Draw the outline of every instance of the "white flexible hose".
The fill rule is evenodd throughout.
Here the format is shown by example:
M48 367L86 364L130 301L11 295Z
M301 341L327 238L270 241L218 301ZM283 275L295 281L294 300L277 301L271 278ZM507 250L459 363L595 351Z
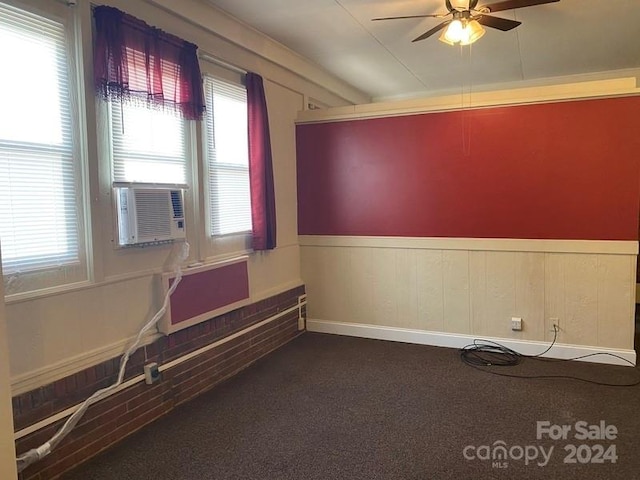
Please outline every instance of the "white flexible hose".
M17 468L19 473L30 465L43 458L53 451L57 446L70 432L82 418L89 406L108 396L123 383L127 363L130 357L138 348L144 334L157 323L166 311L171 294L175 291L182 278L182 265L188 257L189 251L189 244L185 241L181 245L176 264L174 281L165 295L162 306L152 318L142 327L134 341L121 358L119 372L116 382L109 386L97 391L84 401L79 407L67 420L51 439L39 447L28 451L17 458Z

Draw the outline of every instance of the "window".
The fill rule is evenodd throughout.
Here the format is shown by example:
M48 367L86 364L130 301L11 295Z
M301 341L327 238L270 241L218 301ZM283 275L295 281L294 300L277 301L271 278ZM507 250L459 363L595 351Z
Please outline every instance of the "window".
M0 75L0 103L2 110L0 117L0 237L2 245L2 264L5 277L14 277L32 272L40 274L37 286L32 282L23 282L17 287L8 284L6 294L12 294L86 279L81 192L81 170L77 145L77 121L71 106L71 100L75 94L70 82L69 67L71 60L67 54L67 36L63 21L43 17L6 4L0 4L0 64L14 67ZM50 275L42 275L43 270L50 270Z
M93 8L94 26L94 83L98 96L107 102L109 108L112 167L112 178L115 183L148 183L187 186L189 177L188 120L201 119L204 108L202 100L202 79L197 57L197 46L147 24L143 21L113 7L102 5Z
M132 182L187 185L187 170L186 121L173 113L155 109L133 103L124 103L110 102L112 154L113 178L114 182Z
M209 235L216 236L248 232L252 229L249 179L247 113L247 97L245 87L215 79L211 77L205 77L206 121L206 160L209 215Z

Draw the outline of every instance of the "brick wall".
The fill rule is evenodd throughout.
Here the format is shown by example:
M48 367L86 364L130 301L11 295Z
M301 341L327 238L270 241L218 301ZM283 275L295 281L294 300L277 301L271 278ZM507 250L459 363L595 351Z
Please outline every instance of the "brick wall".
M76 465L85 461L173 409L235 374L266 354L299 336L297 310L244 334L163 372L160 381L152 385L138 383L90 407L82 420L63 442L51 454L22 472L20 480L53 480ZM297 305L298 296L305 293L302 286L244 307L159 339L154 343L140 348L129 360L125 380L143 373L143 365L149 362L165 364ZM13 412L16 431L24 428L81 402L98 389L110 385L116 380L120 358L114 358L63 379L13 398ZM51 438L66 418L18 440L16 446L18 454L39 446Z

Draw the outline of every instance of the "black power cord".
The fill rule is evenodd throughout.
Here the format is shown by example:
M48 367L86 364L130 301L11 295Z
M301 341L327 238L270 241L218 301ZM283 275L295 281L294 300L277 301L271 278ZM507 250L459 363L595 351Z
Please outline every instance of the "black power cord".
M567 379L576 380L596 385L616 387L631 387L640 385L640 373L634 368L638 379L630 383L607 383L574 376L562 375L519 375L493 371L485 367L512 367L520 364L526 359L534 359L539 361L556 362L565 362L579 360L595 356L605 355L619 359L634 367L633 363L621 356L606 352L594 353L566 359L558 359L540 358L550 351L557 341L558 327L554 323L554 337L552 343L541 353L534 355L525 355L494 341L481 339L476 339L473 343L460 349L460 359L467 365L489 374L503 377L529 379Z

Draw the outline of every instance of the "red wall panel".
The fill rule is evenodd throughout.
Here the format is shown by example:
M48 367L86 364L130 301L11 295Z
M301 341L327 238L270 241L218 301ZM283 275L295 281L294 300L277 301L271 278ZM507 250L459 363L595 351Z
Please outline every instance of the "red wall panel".
M483 109L303 125L297 126L298 220L299 234L557 239L637 240L640 190L640 97L629 97Z
M172 295L170 303L171 324L174 325L234 303L249 298L249 285L247 264L245 261L191 274L187 270L180 283ZM169 287L173 284L174 279L169 279Z

